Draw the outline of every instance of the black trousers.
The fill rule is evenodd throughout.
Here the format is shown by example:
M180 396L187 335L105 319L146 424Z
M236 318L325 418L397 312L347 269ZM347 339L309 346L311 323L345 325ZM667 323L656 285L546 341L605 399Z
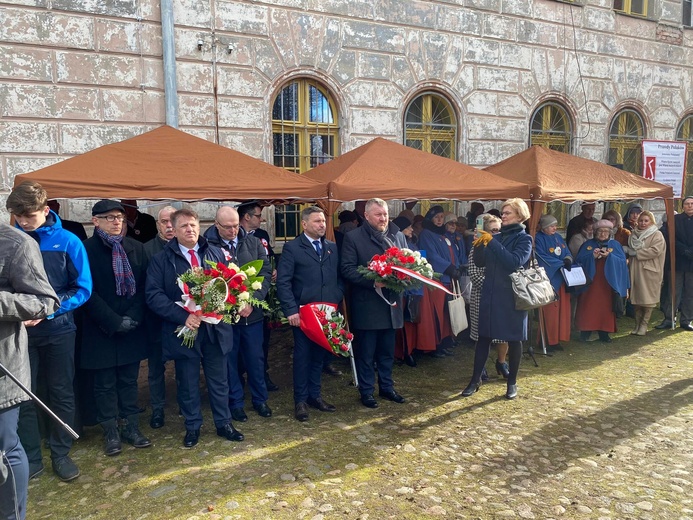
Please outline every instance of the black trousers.
M379 329L377 330L358 330L353 333L357 340L354 346L354 353L359 382L359 391L362 396L373 394L375 386L375 373L377 369L379 391L391 392L394 388L392 373L394 361L395 329Z
M140 362L120 366L94 370L94 395L97 412L97 423L103 423L112 419L117 420L118 416L126 417L139 414L139 407L137 403L138 393L137 381L138 377Z

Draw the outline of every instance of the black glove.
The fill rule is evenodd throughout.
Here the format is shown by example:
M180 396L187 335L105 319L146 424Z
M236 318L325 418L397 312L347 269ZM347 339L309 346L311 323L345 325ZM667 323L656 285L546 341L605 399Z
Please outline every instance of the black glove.
M139 324L134 320L128 316L124 316L120 325L116 332L121 333L128 332L135 329Z
M573 262L572 258L567 256L563 259L563 263L564 267L567 271L570 271L572 267Z
M459 274L455 266L451 264L448 268L445 269L444 274L452 278L455 278L459 276Z

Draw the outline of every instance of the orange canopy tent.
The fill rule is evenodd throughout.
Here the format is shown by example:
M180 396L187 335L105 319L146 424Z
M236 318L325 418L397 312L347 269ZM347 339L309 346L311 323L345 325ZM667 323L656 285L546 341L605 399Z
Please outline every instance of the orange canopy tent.
M573 202L578 200L591 201L605 200L664 199L666 207L669 236L672 276L671 284L673 292L675 271L673 188L602 163L537 146L533 146L521 152L485 169L504 178L528 184L530 189L532 205L530 231L534 233L546 202L552 201Z
M269 203L275 201L312 201L326 198L325 184L292 173L241 153L207 141L168 126L163 126L119 143L107 145L42 169L15 177L14 186L28 180L37 181L45 188L51 198L86 198L91 199L108 198L191 201L202 200L242 200L255 199Z
M316 167L307 172L302 176L326 183L328 200L319 202L331 216L335 213L342 202L374 198L408 200L424 199L433 200L475 200L479 199L494 200L515 197L528 198L529 190L526 184L505 179L461 163L412 148L379 137L329 162ZM332 220L328 218L328 238L333 237Z

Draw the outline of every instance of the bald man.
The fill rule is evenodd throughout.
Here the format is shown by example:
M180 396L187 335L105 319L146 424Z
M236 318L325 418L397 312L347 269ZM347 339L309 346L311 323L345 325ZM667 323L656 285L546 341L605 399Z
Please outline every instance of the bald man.
M261 417L270 417L273 413L267 404L268 392L265 380L265 358L262 347L264 314L262 308L246 306L239 313L241 318L233 327L233 347L228 356L229 374L229 405L233 420L244 422L248 420L244 407L244 394L243 387L239 374L239 363L242 362L247 372L248 382L251 392L253 407ZM263 267L258 274L264 277L261 290L255 292L253 296L259 300L263 300L269 290L272 269L264 246L259 239L247 233L241 225L238 211L230 206L221 206L217 211L215 218L215 225L209 228L204 235L210 243L225 250L231 258L231 261L239 266L258 259L263 261Z

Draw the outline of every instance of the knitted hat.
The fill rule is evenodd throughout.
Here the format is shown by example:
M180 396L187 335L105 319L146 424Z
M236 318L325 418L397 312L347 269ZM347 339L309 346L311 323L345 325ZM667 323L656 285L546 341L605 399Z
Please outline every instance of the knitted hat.
M613 224L610 220L602 219L597 221L594 227L595 230L602 228L606 228L610 230L614 229L613 228Z
M444 211L443 207L439 205L435 205L429 209L425 216L426 219L432 220L434 216L438 215L436 214L444 213Z
M557 224L557 219L553 216L548 214L544 214L540 219L539 224L541 229L543 230L553 225Z

